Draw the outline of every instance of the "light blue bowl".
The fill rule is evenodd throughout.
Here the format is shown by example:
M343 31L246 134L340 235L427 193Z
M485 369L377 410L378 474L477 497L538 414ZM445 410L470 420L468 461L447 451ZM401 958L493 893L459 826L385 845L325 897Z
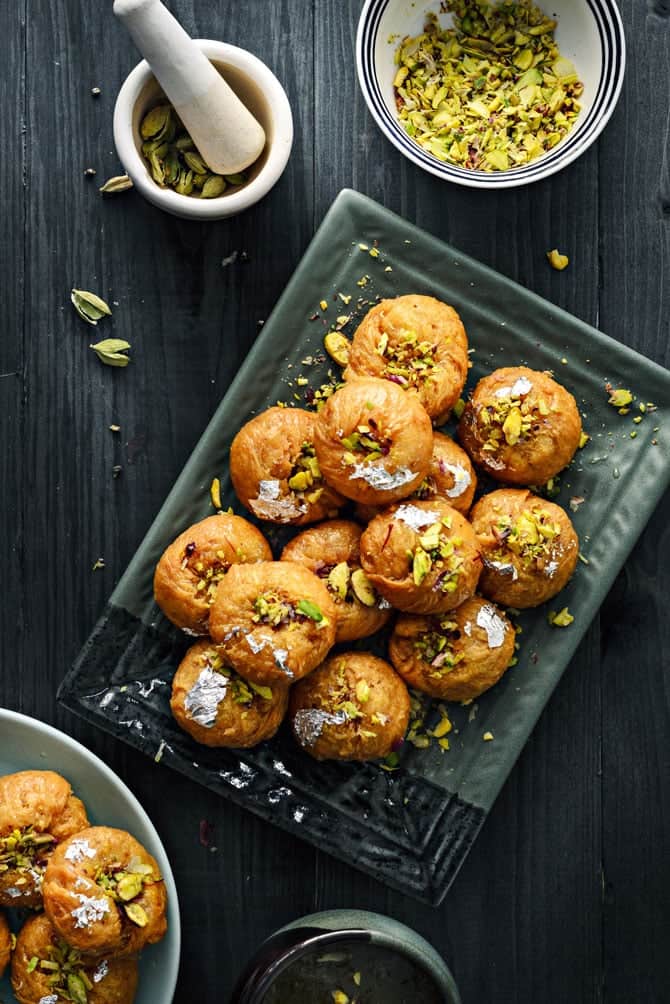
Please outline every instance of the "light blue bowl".
M97 757L80 744L61 732L32 718L0 708L0 775L31 769L56 771L70 782L76 795L84 801L91 823L116 827L130 832L157 860L166 885L168 900L168 931L162 942L147 947L141 956L139 984L135 1004L170 1004L173 998L178 974L181 936L177 893L170 865L159 837L149 818L135 797L117 776ZM0 1000L10 1004L15 1001L8 976L0 981Z

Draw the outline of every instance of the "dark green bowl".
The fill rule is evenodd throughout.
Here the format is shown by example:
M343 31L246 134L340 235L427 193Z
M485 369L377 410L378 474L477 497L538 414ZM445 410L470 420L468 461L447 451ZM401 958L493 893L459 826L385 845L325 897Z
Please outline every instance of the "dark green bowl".
M403 924L386 916L360 910L332 910L302 917L271 935L260 947L241 976L230 1000L230 1004L270 1004L281 1000L281 1004L304 1004L306 992L314 993L317 982L324 999L330 1001L334 990L340 988L352 1002L361 993L363 1002L368 999L372 973L376 992L381 992L384 1004L460 1004L460 997L455 982L443 959L425 939ZM353 978L354 970L360 975L360 991ZM285 995L275 997L281 985ZM316 1004L316 1000L310 997L310 1004Z

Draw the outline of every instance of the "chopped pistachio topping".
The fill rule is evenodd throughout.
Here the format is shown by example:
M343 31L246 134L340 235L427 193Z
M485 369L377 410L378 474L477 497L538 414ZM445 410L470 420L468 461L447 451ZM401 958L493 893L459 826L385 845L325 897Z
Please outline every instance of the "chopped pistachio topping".
M570 130L581 109L577 100L584 90L572 63L561 56L553 35L557 24L529 0L506 1L494 6L487 0L445 0L441 9L454 13L454 27L441 29L437 16L429 12L422 35L403 39L394 55L398 68L394 81L399 120L409 135L438 160L453 162L464 168L488 172L503 171L527 164L554 147Z
M560 253L556 248L546 253L548 261L553 269L560 271L564 270L569 265L569 256Z
M221 655L215 650L209 650L204 658L205 669L221 675L226 678L226 685L225 696L229 694L235 703L249 705L253 702L256 695L267 701L272 700L273 696L271 688L267 686L263 686L247 681L237 674L232 668L225 664Z
M433 589L451 593L455 592L463 564L463 559L457 552L463 540L459 537L450 537L445 531L450 529L450 520L446 518L432 524L419 536L418 542L414 550L408 553L414 584L420 587L430 572L437 574Z
M230 563L226 558L225 552L221 549L217 550L213 557L209 554L206 559L199 554L195 541L186 545L182 557L181 568L188 568L195 579L195 594L210 606L214 601L219 584L230 567Z
M375 589L362 568L358 568L352 573L351 580L351 587L356 599L365 606L372 607L378 603L378 598Z
M277 593L270 591L259 595L255 600L253 606L255 611L251 618L255 623L268 625L276 630L293 622L309 620L316 622L318 629L327 626L329 622L318 605L306 599L302 599L295 603L282 599Z
M548 615L548 620L549 624L555 627L567 627L574 622L574 616L569 612L568 607L563 607L557 614L555 611L551 611Z
M633 400L633 396L630 390L620 388L612 391L608 399L608 403L614 407L619 408L624 408L631 404Z
M10 870L29 871L40 868L44 865L47 855L51 852L56 841L51 834L37 832L32 825L24 828L15 828L8 834L0 839L0 875Z
M483 440L482 451L494 454L504 445L514 446L528 438L541 420L550 413L550 407L543 398L532 402L526 398L532 387L527 381L519 380L512 387L500 389L495 395L495 399L477 409L477 423Z
M511 552L519 558L526 565L534 564L541 569L550 563L554 543L561 531L559 524L553 522L549 513L543 509L526 509L519 514L514 522L508 517L502 517L491 528L500 546L494 553L493 557L505 558L506 553Z
M313 444L306 441L302 444L299 454L295 460L287 481L289 489L295 493L301 501L305 500L310 503L316 503L323 492L323 480Z
M254 602L254 613L251 619L256 623L262 623L276 628L284 625L295 619L296 615L295 605L281 599L275 592L267 592L258 596Z
M392 443L391 439L384 434L377 421L370 416L365 423L361 423L349 435L341 437L340 441L346 452L343 455L343 460L346 465L355 467L362 457L363 463L371 463L389 454Z
M95 882L101 888L116 902L124 906L126 914L130 916L129 905L136 906L131 902L142 894L145 885L151 885L160 880L160 876L156 876L151 865L142 861L134 855L125 866L117 865L117 867L102 869L95 875Z
M334 593L336 597L342 601L346 599L349 588L351 574L348 563L345 561L338 564L333 567L328 576L327 584L329 589Z
M297 611L315 622L320 622L324 620L324 616L319 606L311 601L303 599L297 605Z
M463 652L455 652L455 644L460 637L460 632L456 621L447 616L431 618L431 628L416 638L413 643L414 649L422 660L430 667L428 674L433 677L440 677L453 670L464 657Z
M30 959L26 968L29 973L39 970L44 976L48 976L47 982L55 1000L62 1000L80 1004L88 1004L88 992L94 988L85 967L88 963L78 950L69 946L65 941L59 938L47 946L44 959L34 956Z
M391 342L387 333L381 335L376 346L376 351L384 360L383 377L404 387L414 387L422 383L433 375L436 368L436 360L437 344L426 340L420 340L414 331L404 330Z

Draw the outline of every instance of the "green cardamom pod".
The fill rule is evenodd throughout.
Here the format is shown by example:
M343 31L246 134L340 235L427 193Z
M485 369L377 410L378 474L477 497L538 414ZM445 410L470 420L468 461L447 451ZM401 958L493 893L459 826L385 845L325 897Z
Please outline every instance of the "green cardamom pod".
M201 197L206 199L209 198L214 198L222 195L226 188L226 183L223 177L219 175L210 175L203 186L201 192Z
M107 180L98 190L103 194L114 194L126 191L134 187L132 181L128 175L124 174L125 175L115 176Z
M228 175L224 175L225 181L231 185L238 186L246 183L247 177L244 172L239 172Z
M149 162L151 167L152 175L157 184L162 187L165 187L165 175L162 163L156 150L149 154Z
M193 189L194 181L194 176L192 170L182 171L174 189L180 194L190 195Z
M117 367L123 367L127 366L130 360L128 356L123 353L131 347L128 342L120 339L106 339L94 344L88 346L97 353L98 357L104 364Z
M184 159L189 168L198 174L208 174L208 168L205 162L197 152L189 150L184 153Z
M140 128L140 132L143 139L148 139L155 138L164 132L172 117L171 105L158 105L149 111L142 121Z
M104 316L111 316L112 312L107 303L95 294L88 291L72 289L71 294L71 301L79 316L90 324L97 325L97 322Z
M182 133L176 140L175 145L178 150L183 151L195 149L195 144L188 133Z
M167 155L164 162L164 176L166 184L173 187L178 179L180 171L180 166L177 153L171 150Z

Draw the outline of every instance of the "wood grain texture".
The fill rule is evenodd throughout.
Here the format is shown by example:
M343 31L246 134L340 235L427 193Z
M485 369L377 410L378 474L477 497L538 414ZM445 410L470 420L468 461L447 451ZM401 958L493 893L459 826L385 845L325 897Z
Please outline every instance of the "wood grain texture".
M526 188L489 194L443 184L405 161L378 131L357 88L352 53L361 0L251 0L232 5L205 0L170 0L169 6L194 36L222 38L249 48L271 65L288 91L297 131L289 167L267 199L239 218L206 226L167 217L132 193L102 201L96 185L119 171L110 128L116 92L138 57L107 5L91 5L81 0L33 0L26 23L24 2L0 7L0 29L9 44L0 77L4 194L0 231L6 279L0 304L0 511L9 542L2 564L0 618L0 703L56 724L105 758L145 804L164 841L176 875L185 934L177 1003L225 1000L244 961L264 937L281 924L318 908L354 906L392 914L423 933L448 958L466 1003L664 1004L670 997L667 973L670 826L667 812L670 638L667 616L670 499L662 502L556 691L443 905L434 911L386 888L139 755L55 707L55 689L88 633L336 193L351 186L667 366L670 311L670 22L664 2L622 0L630 58L622 102L598 144L561 174ZM68 302L72 285L95 290L113 305L114 315L96 330L79 321ZM87 346L99 335L127 338L133 361L124 372L102 367ZM560 275L547 267L545 252L556 245L570 256L572 266ZM200 820L213 823L213 848L199 844ZM88 165L98 172L91 182L82 175Z
M666 801L670 787L670 760L663 748L670 733L670 640L664 600L670 589L670 497L665 497L641 538L602 611L603 637L602 686L603 720L603 768L604 1000L617 1004L634 1000L660 1002L670 999L670 978L667 971L670 933L664 914L670 880L668 855L658 851L670 845L670 818ZM631 345L666 367L670 364L670 10L666 5L627 0L623 5L629 50L627 76L620 104L600 144L601 262L601 326L617 339ZM638 430L646 438L670 435L664 416L648 416ZM644 399L645 391L630 373L631 388Z

